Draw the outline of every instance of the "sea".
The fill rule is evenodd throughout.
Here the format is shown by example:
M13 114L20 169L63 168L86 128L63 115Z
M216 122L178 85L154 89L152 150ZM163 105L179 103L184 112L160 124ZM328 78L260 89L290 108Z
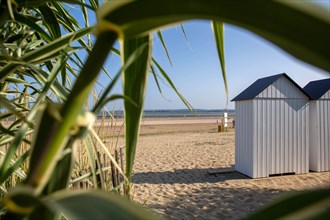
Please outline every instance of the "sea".
M195 109L191 111L187 109L162 109L160 110L145 110L143 113L143 117L146 118L165 118L174 117L172 118L179 117L221 117L223 116L226 111L228 115L228 117L233 116L235 116L235 110L233 109L214 109L210 110L206 109ZM121 110L115 110L117 111L112 111L111 114L113 114L115 118L123 118L123 111ZM100 113L97 118L102 118L103 113L108 119L110 116L108 112L107 112L100 112Z

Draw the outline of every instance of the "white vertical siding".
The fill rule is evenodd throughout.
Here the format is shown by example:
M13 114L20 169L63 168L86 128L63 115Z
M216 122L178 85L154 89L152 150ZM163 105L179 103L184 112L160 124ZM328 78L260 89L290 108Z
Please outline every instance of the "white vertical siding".
M252 173L253 167L253 159L252 161L253 153L253 130L251 126L253 126L252 109L252 101L246 100L248 101L235 102L236 120L235 128L236 127L235 143L236 141L235 148L235 169L240 172L249 176L252 176L253 172Z
M330 91L326 92L319 100L314 100L310 102L311 107L310 122L310 151L309 149L310 156L309 160L310 164L310 170L317 171L329 171L330 169L330 110Z
M254 165L257 167L253 176L258 177L267 177L272 174L291 173L308 173L308 149L309 145L308 138L309 128L308 121L309 109L308 98L304 99L294 100L289 102L284 99L275 100L269 99L255 99L254 101L253 116L256 129L254 129L256 137L253 147L256 152L254 159Z
M307 173L309 169L309 105L308 98L294 85L285 77L281 77L259 94L255 99L235 102L236 116L236 136L235 169L253 178L267 177L272 174L293 173Z

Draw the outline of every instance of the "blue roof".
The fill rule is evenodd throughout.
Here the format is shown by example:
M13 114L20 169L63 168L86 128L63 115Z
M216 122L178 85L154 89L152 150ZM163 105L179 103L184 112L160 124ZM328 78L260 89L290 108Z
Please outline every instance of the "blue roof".
M253 99L265 89L278 79L283 76L285 77L300 90L308 97L309 97L309 95L301 89L301 87L292 80L287 74L283 73L275 75L259 79L256 81L246 89L243 91L233 99L230 101L239 101Z
M309 82L303 89L306 93L308 93L312 100L317 100L323 96L326 92L330 90L330 78L327 79L319 80Z

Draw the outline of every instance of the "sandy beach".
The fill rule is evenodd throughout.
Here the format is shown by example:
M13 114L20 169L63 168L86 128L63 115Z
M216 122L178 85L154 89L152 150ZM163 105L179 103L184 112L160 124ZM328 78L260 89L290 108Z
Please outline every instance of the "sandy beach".
M170 219L239 219L277 198L290 192L300 190L324 187L330 187L330 172L312 173L298 175L280 176L258 179L251 179L237 172L233 172L211 175L207 172L218 171L234 171L235 130L231 128L226 132L218 133L217 128L217 119L180 118L175 120L159 119L146 119L141 127L141 134L138 144L134 169L134 200L151 208ZM124 146L121 138L118 144Z

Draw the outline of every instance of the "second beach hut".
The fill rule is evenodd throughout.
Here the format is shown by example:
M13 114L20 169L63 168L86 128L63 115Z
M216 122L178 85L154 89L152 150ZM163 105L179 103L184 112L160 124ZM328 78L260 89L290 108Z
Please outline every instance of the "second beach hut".
M278 174L291 174L308 173L309 169L309 102L309 97L287 74L284 73L260 79L255 82L231 101L235 101L236 119L235 152L235 169L240 172L253 178L267 177Z
M309 162L310 170L315 171L330 171L330 78L321 80L313 81L309 83L304 87L304 91L308 93L311 98L310 103L310 138Z

